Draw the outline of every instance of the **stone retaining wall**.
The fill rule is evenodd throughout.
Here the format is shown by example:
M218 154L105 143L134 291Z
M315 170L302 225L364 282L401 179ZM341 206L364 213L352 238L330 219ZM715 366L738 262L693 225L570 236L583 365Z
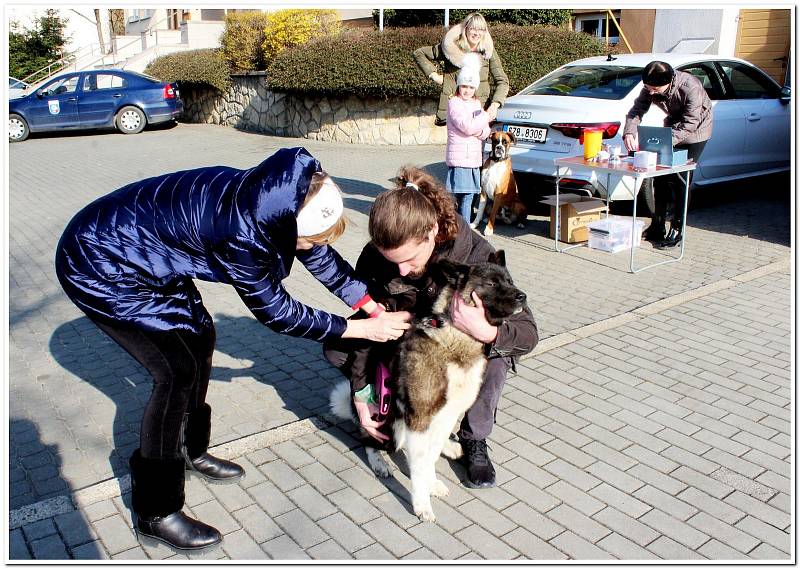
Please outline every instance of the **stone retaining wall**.
M394 145L441 144L446 143L446 128L433 126L438 101L429 99L413 98L399 98L381 99L350 96L346 98L300 97L271 91L267 88L265 75L233 76L233 84L224 94L211 88L181 85L181 96L184 102L183 121L226 125L249 131L260 132L272 135L299 137L318 140L365 144Z

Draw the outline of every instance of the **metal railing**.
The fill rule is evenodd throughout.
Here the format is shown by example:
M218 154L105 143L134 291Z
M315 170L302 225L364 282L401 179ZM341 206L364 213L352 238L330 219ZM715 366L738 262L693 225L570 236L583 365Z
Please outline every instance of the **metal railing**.
M111 51L83 65L83 69L100 64L106 65L106 58L111 57L111 65L118 63L117 54L137 42L141 42L142 46L140 53L148 48L158 46L158 31L157 26L171 18L169 15L150 24L144 31L140 32L140 37L133 40L119 47L115 37L111 42ZM81 51L88 49L94 50L94 45L99 47L99 43L93 43L80 48L75 52L67 54L36 71L20 80L31 85L42 83L51 77L65 70L78 61L81 56L77 55ZM151 47L145 39L146 35L155 36L155 42Z

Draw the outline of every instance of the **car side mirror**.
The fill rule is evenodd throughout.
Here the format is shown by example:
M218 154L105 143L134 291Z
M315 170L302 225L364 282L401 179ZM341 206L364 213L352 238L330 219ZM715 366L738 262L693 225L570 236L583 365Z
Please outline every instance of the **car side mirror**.
M791 88L787 86L783 86L781 90L781 94L779 99L782 104L788 104L791 100Z

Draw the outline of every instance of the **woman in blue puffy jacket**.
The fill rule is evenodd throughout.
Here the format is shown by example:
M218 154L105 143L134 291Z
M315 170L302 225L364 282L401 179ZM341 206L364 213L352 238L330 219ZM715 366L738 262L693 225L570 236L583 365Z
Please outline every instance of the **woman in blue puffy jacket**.
M352 276L352 267L327 245L341 235L345 226L341 193L314 157L302 148L282 149L257 166L244 170L220 166L177 172L132 183L90 203L70 221L59 243L55 261L57 275L66 294L91 320L150 371L155 384L143 416L139 448L131 456L132 502L137 532L182 550L195 550L217 544L223 539L217 529L184 515L184 470L191 470L213 481L234 481L244 474L240 465L208 455L211 408L205 403L215 342L214 324L192 279L231 284L256 318L276 332L321 341L341 337L364 338L380 341L398 338L407 327L408 313L386 313L368 297L365 285ZM376 318L351 320L304 305L291 297L280 283L289 273L295 257L329 290L353 308L362 309Z

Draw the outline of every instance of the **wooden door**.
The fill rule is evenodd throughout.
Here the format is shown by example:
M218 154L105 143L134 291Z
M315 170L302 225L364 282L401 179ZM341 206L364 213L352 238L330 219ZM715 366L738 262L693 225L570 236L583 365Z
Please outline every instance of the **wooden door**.
M791 9L740 9L739 14L739 19L735 52L735 56L746 60L762 69L779 83L783 86L788 66L791 32Z

